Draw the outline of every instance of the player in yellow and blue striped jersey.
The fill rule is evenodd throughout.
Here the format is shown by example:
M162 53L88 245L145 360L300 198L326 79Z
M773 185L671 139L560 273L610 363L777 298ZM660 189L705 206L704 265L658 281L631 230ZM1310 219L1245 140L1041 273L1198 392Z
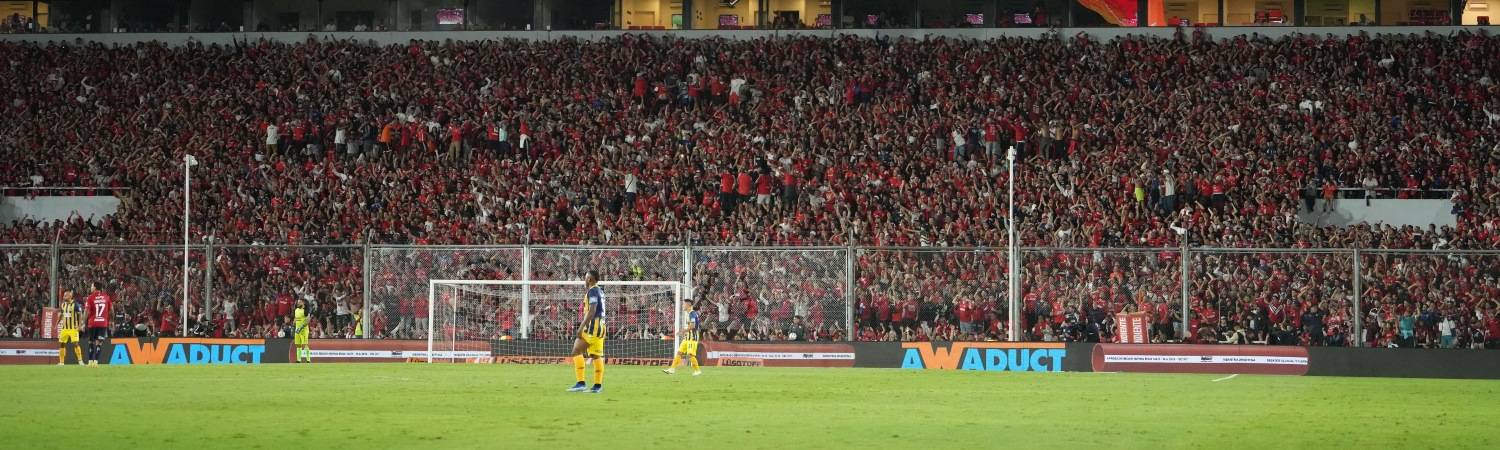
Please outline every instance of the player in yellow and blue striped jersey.
M668 374L675 374L675 369L680 363L682 359L688 359L694 371L692 375L697 376L701 374L697 352L698 342L701 335L701 318L696 306L691 302L684 302L684 307L686 319L682 329L682 340L669 368L662 370Z
M576 384L567 391L572 392L581 392L602 393L602 382L604 375L604 343L607 332L605 320L607 308L604 290L598 286L598 274L594 271L589 271L584 278L588 289L584 307L584 315L571 354L574 366ZM586 386L584 368L586 359L592 359L594 366L594 383L591 389Z
M79 338L79 332L82 327L84 316L83 305L74 301L74 294L71 290L63 292L63 301L60 306L58 324L60 347L58 365L64 365L70 343L77 357L79 365L85 365L85 358Z

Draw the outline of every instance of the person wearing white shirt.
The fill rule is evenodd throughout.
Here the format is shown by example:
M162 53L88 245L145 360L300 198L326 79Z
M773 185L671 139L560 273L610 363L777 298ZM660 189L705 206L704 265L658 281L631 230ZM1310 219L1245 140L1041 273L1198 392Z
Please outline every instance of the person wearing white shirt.
M1169 171L1163 170L1162 197L1162 207L1165 212L1169 214L1175 210L1175 206L1176 184L1175 177L1171 175Z
M347 133L345 128L342 124L335 130L334 145L335 151L340 150L346 150L349 154L353 154L354 152L352 147L346 148L347 138Z
M624 181L627 204L633 206L635 200L638 195L639 187L639 180L633 171L631 172L626 172Z
M235 320L236 306L236 302L231 298L222 301L224 316L230 330L237 329L236 318Z
M1453 348L1455 337L1456 324L1451 316L1449 316L1444 318L1442 322L1439 325L1441 340L1441 348L1447 349L1449 348Z
M736 77L730 80L729 89L730 93L740 96L742 98L744 97L744 93L742 89L745 84L747 84L747 80L739 77Z
M713 302L717 310L717 321L721 330L727 327L730 319L729 314L729 305L727 301L722 299Z
M964 148L966 144L966 140L961 130L955 128L951 133L951 138L953 147L952 156L955 160L961 160L965 159Z
M348 295L340 290L335 292L333 296L336 307L335 314L335 323L333 327L333 333L338 335L344 332L344 328L351 324L351 311L348 299Z
M279 139L279 127L273 123L267 126L266 131L266 139L265 144L268 155L273 156L277 154L277 146Z

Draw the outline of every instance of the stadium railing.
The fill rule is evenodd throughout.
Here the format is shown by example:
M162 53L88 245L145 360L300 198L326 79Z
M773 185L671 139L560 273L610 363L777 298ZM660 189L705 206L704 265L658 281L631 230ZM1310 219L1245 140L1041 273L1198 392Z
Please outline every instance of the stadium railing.
M684 298L708 298L727 311L723 324L716 313L705 318L705 328L715 331L788 330L790 317L801 317L809 333L836 330L842 339L855 339L870 321L861 317L882 298L897 312L911 299L918 303L918 327L929 335L934 331L919 322L959 323L958 301L967 301L984 312L976 315L967 339L1007 339L1007 329L995 334L985 323L1016 313L1019 340L1065 340L1069 332L1090 333L1084 323L1101 321L1100 340L1113 336L1111 312L1151 309L1155 333L1170 341L1211 342L1236 325L1246 326L1251 341L1273 338L1274 327L1260 328L1268 318L1279 317L1294 325L1303 342L1350 346L1383 345L1403 315L1417 318L1414 340L1434 346L1438 340L1436 321L1455 316L1461 326L1483 324L1482 310L1500 305L1487 294L1500 284L1500 251L1452 250L1187 248L1022 248L1020 294L1008 296L1004 248L596 246L238 245L199 244L189 247L188 315L217 319L222 315L264 316L279 296L337 299L320 308L340 308L365 319L359 338L424 338L416 321L425 312L426 288L429 279L575 280L584 270L598 270L603 278L625 280L681 280L688 289ZM8 331L44 306L56 306L61 290L84 291L94 282L112 291L125 313L155 332L162 312L170 309L183 328L183 246L2 244L0 252L0 319ZM351 322L323 322L333 336L352 334ZM744 307L733 302L757 301L759 317L750 320ZM907 331L899 324L889 325L900 334Z

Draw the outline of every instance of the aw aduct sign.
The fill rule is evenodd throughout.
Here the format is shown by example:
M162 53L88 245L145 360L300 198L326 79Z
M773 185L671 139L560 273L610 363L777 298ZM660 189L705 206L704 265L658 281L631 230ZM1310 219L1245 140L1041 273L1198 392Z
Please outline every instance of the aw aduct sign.
M964 342L941 343L915 342L901 344L903 354L900 367L904 369L931 369L954 370L1028 372L1063 372L1064 361L1068 354L1065 344L1057 343Z
M158 364L181 365L241 364L284 363L289 362L289 340L164 338L153 339L129 338L116 338L108 341L104 349L107 356L102 362L106 364L123 365L153 365Z

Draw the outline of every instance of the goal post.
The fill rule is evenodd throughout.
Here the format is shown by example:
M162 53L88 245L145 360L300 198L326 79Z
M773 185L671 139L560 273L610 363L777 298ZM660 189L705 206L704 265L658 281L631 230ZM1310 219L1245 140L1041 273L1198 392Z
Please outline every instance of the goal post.
M538 362L561 361L569 355L581 321L587 290L584 281L498 280L465 280L431 279L428 284L426 312L427 362L456 362L479 360ZM604 289L607 337L606 357L648 360L668 360L680 341L684 284L678 281L599 281L597 285Z

